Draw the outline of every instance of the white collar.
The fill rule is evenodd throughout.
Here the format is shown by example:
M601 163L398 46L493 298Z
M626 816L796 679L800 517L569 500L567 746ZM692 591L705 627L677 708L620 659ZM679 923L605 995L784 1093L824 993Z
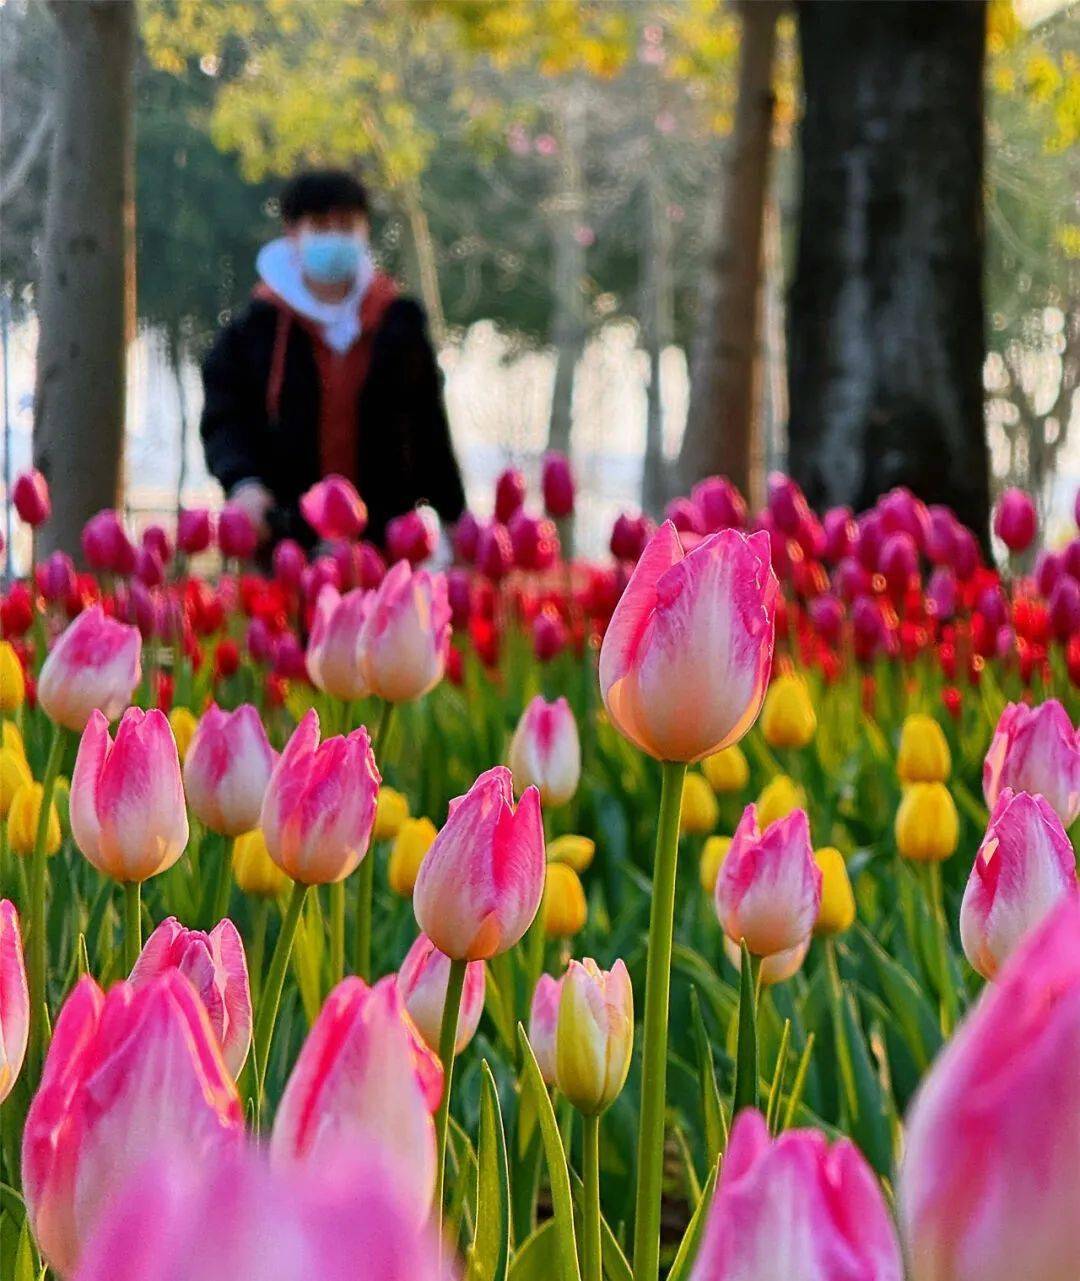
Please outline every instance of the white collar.
M256 267L261 280L294 311L317 324L327 345L339 354L349 349L361 333L360 306L374 276L374 267L369 254L362 254L358 274L348 293L337 303L326 303L316 298L305 285L295 243L287 237L281 237L264 245L257 256Z

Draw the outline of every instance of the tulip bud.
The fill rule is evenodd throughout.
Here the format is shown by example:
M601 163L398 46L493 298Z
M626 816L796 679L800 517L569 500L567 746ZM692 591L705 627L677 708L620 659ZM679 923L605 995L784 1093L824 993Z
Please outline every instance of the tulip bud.
M392 567L372 596L364 615L359 643L362 670L368 691L388 702L397 703L418 699L440 682L445 670L451 631L445 575L412 570L407 561L400 561Z
M431 820L425 817L413 818L406 817L401 823L395 836L388 865L388 878L391 890L402 897L411 897L423 861L437 835L437 829Z
M303 494L299 503L301 515L321 539L329 541L354 539L362 533L367 523L367 509L352 483L341 475L329 475L318 482Z
M8 1097L21 1071L27 1045L29 1026L29 994L23 954L18 914L10 900L0 900L0 1105Z
M509 766L520 790L533 785L539 790L542 803L546 808L566 804L573 796L579 783L581 767L580 745L576 723L566 699L561 697L550 704L538 694L528 705L517 725L509 749Z
M385 543L388 559L392 562L404 561L411 565L416 565L428 559L435 549L436 533L420 511L412 509L388 521L385 536Z
M0 819L7 819L16 794L25 786L29 787L33 782L32 776L24 755L13 747L6 746L0 749Z
M194 555L205 551L210 545L212 538L212 526L209 512L205 509L180 510L177 520L177 547L187 555Z
M602 971L590 957L583 962L571 961L562 984L556 1035L556 1076L558 1087L578 1110L588 1115L596 1115L610 1106L621 1092L629 1070L633 1043L634 1019L632 990L629 975L623 962L618 959L610 971Z
M546 973L541 973L534 990L530 1010L528 1038L542 1076L548 1086L556 1085L557 1065L556 1039L560 1003L564 978L557 979Z
M814 860L822 874L822 896L814 932L819 935L833 935L845 932L854 923L856 912L855 901L845 861L840 851L831 845L814 850Z
M804 809L806 805L806 795L804 789L785 774L780 774L769 781L758 796L756 803L759 824L764 828L779 820L787 817L798 809Z
M430 1050L437 1055L450 971L450 959L438 950L425 935L420 934L410 948L397 974L397 987L407 1012ZM459 1054L466 1048L476 1031L483 1008L485 991L485 967L482 961L467 964L459 1011L454 1054Z
M562 863L549 863L546 870L544 891L540 910L546 937L551 938L567 938L576 935L584 927L587 917L587 906L583 887L577 874L572 867Z
M1042 794L1056 811L1064 826L1069 827L1080 813L1080 731L1074 728L1068 713L1058 700L1050 699L1035 707L1010 703L1001 714L983 767L983 789L987 804L992 810L1003 788Z
M376 841L394 840L409 815L408 799L404 794L386 785L381 785L377 794L373 836Z
M526 789L514 811L512 775L507 768L496 767L479 776L467 795L451 803L448 819L422 863L413 895L415 916L421 928L443 952L455 959L485 959L509 949L522 937L535 916L543 893L545 856L539 792L533 787Z
M573 513L575 489L572 471L568 459L562 454L552 451L546 454L543 461L541 484L545 509L550 517L557 519L563 518Z
M40 471L33 469L22 473L16 478L12 491L13 505L21 520L34 529L48 521L52 510L48 483Z
M732 838L725 836L710 836L705 842L701 852L699 867L699 879L704 892L711 897L714 893L720 868L730 849Z
M822 890L822 874L813 858L806 814L801 809L763 829L759 829L756 808L752 804L744 811L718 875L715 893L717 913L724 931L735 944L745 941L750 953L763 957L795 947L808 939L818 915Z
M239 503L229 502L223 506L218 519L218 543L223 556L244 560L253 556L258 544L258 535L254 524L249 514Z
M944 861L954 853L959 838L959 817L951 794L943 783L913 783L906 788L895 818L895 837L900 854L907 859L920 862Z
M370 691L361 664L359 648L361 630L370 602L368 594L359 588L342 596L333 585L325 584L318 593L306 655L306 665L313 684L319 689L345 702L350 702L367 696Z
M255 897L276 898L289 883L289 879L270 857L262 830L257 828L234 838L232 852L232 868L234 880L241 892Z
M566 834L555 838L548 843L546 852L549 863L564 863L579 874L585 871L591 864L595 855L596 846L594 841L587 837L573 834Z
M704 776L695 772L687 772L684 782L680 823L680 831L684 834L707 834L713 831L719 818L719 806L716 797Z
M212 703L201 718L186 755L183 775L188 801L194 814L213 832L237 837L258 825L262 803L276 756L268 741L261 717L253 705L245 704L229 713Z
M760 958L759 981L764 986L774 986L788 981L798 972L804 961L810 946L810 939L808 938L793 947ZM742 951L726 934L723 939L724 952L736 973L741 973Z
M743 791L749 780L749 768L744 754L738 745L733 745L717 753L706 757L702 763L703 773L714 793L720 794Z
M3 640L0 644L0 712L10 716L21 708L25 699L25 680L22 665L13 646L9 641Z
M526 494L526 481L521 471L513 468L507 468L497 478L495 490L495 519L502 524L507 524L516 511L523 505Z
M1037 522L1035 506L1030 495L1020 489L1010 488L1002 493L994 509L993 522L994 532L1013 553L1026 550L1035 537Z
M7 814L7 833L10 849L15 853L24 857L30 857L34 851L44 792L43 785L34 781L29 781L20 786L14 794ZM56 805L51 803L45 841L45 853L50 857L59 851L62 840L61 827Z
M141 638L137 629L106 618L100 606L95 605L81 613L64 631L46 657L38 682L38 701L51 720L75 731L83 731L95 708L102 711L108 720L115 720L128 704L140 679Z
M783 749L806 747L813 739L816 730L817 720L805 680L800 674L786 673L777 677L770 686L763 705L761 723L763 736L770 747Z
M934 717L921 713L911 713L905 719L902 726L897 761L897 775L903 783L926 782L944 783L949 777L951 768L950 751L942 728Z

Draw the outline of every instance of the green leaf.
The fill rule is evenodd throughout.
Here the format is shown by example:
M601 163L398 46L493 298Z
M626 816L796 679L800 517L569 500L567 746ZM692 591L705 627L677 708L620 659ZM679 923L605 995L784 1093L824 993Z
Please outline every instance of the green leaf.
M29 1221L28 1217L23 1220L16 1251L13 1281L37 1281L37 1268L34 1256L34 1250L29 1227Z
M942 1040L938 1018L925 995L913 977L895 958L888 954L865 928L859 926L859 937L866 947L875 966L887 1004L895 1017L897 1027L921 1072L926 1071L941 1045Z
M509 1274L510 1281L548 1281L558 1273L560 1254L559 1240L555 1220L548 1219L528 1237L516 1253Z
M747 947L744 941L741 945L740 993L735 1077L732 1108L733 1120L744 1107L758 1107L758 1056L755 999L755 974Z
M488 1061L482 1063L482 1078L476 1190L476 1230L469 1262L468 1275L471 1281L503 1281L508 1271L510 1248L509 1174L504 1130L496 1085Z
M564 1281L581 1281L578 1259L570 1183L565 1155L551 1101L524 1028L519 1022L518 1038L521 1049L525 1079L533 1092L543 1141L557 1231L560 1268Z
M610 1281L632 1281L632 1269L615 1235L601 1213L600 1223L601 1233L602 1267L605 1275ZM572 1168L570 1172L577 1218L581 1218L584 1187L582 1179Z
M774 1074L771 1083L766 1111L767 1124L771 1133L776 1133L780 1101L786 1067L791 1026L791 1019L785 1019L775 1063Z
M711 1045L701 1012L697 988L692 987L690 996L704 1126L704 1141L709 1165L713 1165L726 1148L727 1132L721 1099L716 1079Z
M695 1261L707 1219L708 1210L711 1204L720 1168L719 1161L712 1169L682 1240L666 1281L684 1281Z

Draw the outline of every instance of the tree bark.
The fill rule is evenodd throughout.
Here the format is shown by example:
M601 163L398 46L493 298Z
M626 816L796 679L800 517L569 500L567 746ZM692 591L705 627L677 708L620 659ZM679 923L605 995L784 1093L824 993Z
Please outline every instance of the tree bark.
M409 225L415 261L416 284L426 311L433 343L437 349L443 344L446 330L434 241L431 232L429 222L418 187L411 187L405 192L403 201Z
M585 267L585 248L581 238L585 206L582 167L582 154L585 137L585 102L580 87L570 84L564 93L562 126L560 131L561 189L553 204L554 230L554 309L551 338L557 357L549 423L549 448L569 454L572 421L572 403L574 376L584 343L585 325L583 280Z
M803 184L797 269L789 303L790 467L814 506L848 503L861 510L894 485L907 485L926 501L947 503L986 541L989 512L988 466L983 411L983 71L986 12L981 0L896 1L873 6L844 0L801 0L798 8L805 100L801 137Z
M84 0L76 4L58 1L49 5L58 30L57 91L40 282L34 458L52 486L53 516L42 530L44 551L61 548L77 555L82 524L97 511L117 503L121 485L124 429L126 348L129 335L133 178L132 78L134 54L135 10L133 0Z
M678 468L685 488L707 474L724 473L748 496L755 497L761 482L752 469L756 423L755 368L758 356L760 271L763 210L768 179L774 101L771 80L776 24L782 5L771 0L746 0L738 5L742 21L738 90L734 129L725 154L717 193L720 208L718 234L701 288L697 338L693 349L690 406Z
M655 516L659 514L668 496L667 464L663 452L663 411L661 377L661 360L664 349L674 340L674 303L671 264L672 238L662 174L654 163L646 174L644 244L646 248L643 276L642 322L644 345L649 365L645 450L642 484L642 503L644 510Z

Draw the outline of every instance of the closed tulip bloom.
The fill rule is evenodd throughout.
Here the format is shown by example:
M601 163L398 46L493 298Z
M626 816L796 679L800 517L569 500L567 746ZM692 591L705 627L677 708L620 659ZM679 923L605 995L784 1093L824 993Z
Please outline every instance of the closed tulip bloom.
M188 750L198 727L198 721L193 713L189 708L178 706L171 709L168 715L169 724L176 742L179 761L184 764Z
M684 834L707 834L714 830L719 817L719 807L716 797L704 776L695 772L689 772L685 775L680 820L680 831Z
M902 726L897 761L897 775L903 783L922 782L945 782L949 777L951 769L950 751L942 727L935 718L923 713L911 713L905 719Z
M791 948L760 958L759 980L763 986L774 986L789 980L798 972L804 961L810 946L810 939L808 938L801 943ZM725 954L737 973L741 971L742 957L741 948L725 935L723 941Z
M572 867L561 863L549 863L546 870L544 891L540 908L545 934L549 938L567 938L578 934L587 922L587 906L583 887L577 874Z
M529 704L520 718L510 745L508 763L520 790L532 785L538 788L543 806L557 806L567 803L576 792L581 772L581 753L577 726L567 700L562 697L550 703L538 694Z
M412 569L407 561L399 561L387 574L371 599L363 625L360 641L361 662L370 693L392 703L411 701L420 697L434 687L443 678L450 644L451 622L445 576Z
M388 866L388 878L391 890L402 897L411 897L423 861L437 835L437 829L428 817L405 818L394 839Z
M23 668L12 644L5 640L0 640L0 712L10 715L18 711L24 703L26 689Z
M1042 794L1057 813L1066 828L1080 815L1080 731L1073 726L1068 713L1058 700L1050 699L1035 707L1010 703L1002 712L984 762L983 789L987 804L992 810L1003 788Z
M725 836L710 836L705 842L701 852L699 867L699 878L701 886L707 895L713 896L720 868L730 849L732 838Z
M394 839L409 815L408 799L404 794L383 784L378 791L373 836L375 840L382 841Z
M11 751L21 758L23 762L27 762L25 746L20 730L13 720L4 720L0 725L0 750Z
M269 743L261 717L253 705L245 704L228 713L212 703L201 717L186 756L183 773L186 794L193 813L212 831L229 836L236 836L251 830L258 825L263 799L277 757Z
M327 584L319 590L306 653L306 664L312 683L320 690L346 702L366 697L370 691L360 660L360 638L363 625L370 603L370 594L358 588L342 596L333 585Z
M986 978L992 978L1031 928L1038 924L1062 896L1076 891L1076 864L1073 848L1055 812L1043 797L1003 790L999 797L965 889L960 915L960 937L970 965Z
M571 466L565 455L551 450L545 455L542 466L541 484L545 509L549 516L558 519L570 515L574 510L575 487Z
M225 1068L204 1008L188 979L172 970L137 989L128 983L118 983L105 996L91 977L82 978L64 1004L54 1030L39 1088L28 1111L22 1146L22 1180L28 1216L43 1256L61 1277L72 1275L83 1247L124 1181L149 1157L168 1148L183 1152L206 1169L243 1142L243 1113L236 1089Z
M177 520L177 547L187 555L197 554L208 549L212 539L212 527L210 513L205 509L180 510Z
M496 767L480 775L466 795L451 802L448 818L422 863L413 896L416 921L437 947L453 959L480 960L508 950L523 936L536 915L542 897L545 873L545 851L539 792L533 787L526 789L514 811L512 774L504 767Z
M22 473L16 478L12 491L13 505L21 520L32 528L42 525L49 519L52 510L48 483L44 475L35 468Z
M218 543L223 556L246 560L253 555L258 545L258 532L249 512L238 502L230 502L225 504L220 513L218 520Z
M420 934L410 948L397 974L397 986L406 1010L428 1047L437 1054L450 970L450 959L438 950L426 935ZM460 1055L475 1034L483 1008L485 992L485 967L482 961L467 964L461 1000L454 1053Z
M548 1086L556 1085L557 1067L557 1027L564 976L557 978L542 972L535 986L530 1008L528 1038L542 1076Z
M322 540L350 539L358 537L367 525L367 509L352 483L344 477L336 474L325 477L304 493L300 500L300 514Z
M381 780L366 731L362 726L345 737L330 738L320 744L318 715L312 708L298 725L274 768L265 794L260 823L271 858L292 879L308 885L331 883L345 879L355 869L367 852L373 826L377 792Z
M765 956L792 948L809 938L817 918L822 892L822 873L813 859L806 813L800 809L761 830L758 826L756 806L750 805L745 809L717 879L715 895L718 917L725 932L734 943L745 941L751 954Z
M235 838L232 850L232 870L234 879L241 892L256 897L275 898L290 884L289 879L270 857L262 830L257 828Z
M551 840L547 846L547 858L549 862L566 864L579 874L587 869L591 864L595 855L596 848L594 840L584 836L573 834L565 834Z
M959 817L952 795L943 783L913 783L906 788L896 815L894 829L898 850L903 857L918 862L944 861L954 853L959 839Z
M12 747L0 747L0 819L6 820L15 796L21 788L34 782L24 755Z
M822 896L814 932L819 935L833 935L845 932L854 923L856 912L854 896L845 861L840 851L831 845L814 850L814 859L822 874Z
M12 798L7 817L7 832L10 849L19 856L30 857L34 851L44 792L43 785L33 780L21 785ZM50 856L57 853L62 842L62 831L56 802L51 804L45 839L45 853Z
M823 1134L812 1130L790 1130L773 1140L763 1117L757 1110L746 1110L736 1117L690 1281L903 1281L901 1254L892 1222L877 1180L859 1150L846 1138L830 1145Z
M1075 1281L1080 1251L1080 1071L1080 898L1070 893L1023 941L933 1064L909 1112L904 1160L899 1180L899 1203L912 1281Z
M602 644L599 670L601 690L609 716L621 733L646 753L662 760L697 761L737 742L754 722L761 707L771 667L777 582L771 567L768 534L759 533L747 538L730 528L714 533L686 555L673 525L666 521L644 550L613 613Z
M624 963L618 959L610 971L604 971L589 957L582 962L571 961L562 983L556 1035L556 1079L559 1088L576 1108L587 1115L599 1114L613 1103L623 1088L629 1069L633 1045L634 1015L631 982Z
M19 1075L25 1056L29 1027L29 994L23 955L18 914L12 902L0 899L0 1105L6 1099Z
M172 916L160 923L147 940L129 977L130 984L137 990L169 970L177 970L191 982L206 1010L226 1067L234 1078L239 1075L250 1048L252 1029L252 1008L247 966L243 944L234 924L228 919L221 920L209 933L185 928Z
M1037 519L1035 505L1030 495L1024 491L1016 488L1011 488L1004 491L999 498L994 510L993 519L994 532L1013 553L1025 550L1035 538Z
M749 781L749 766L740 746L734 745L707 757L702 761L702 770L714 793L721 794L742 791Z
M759 824L764 828L806 806L806 795L804 789L788 775L780 774L769 781L758 796L756 803Z
M382 1147L410 1174L415 1198L416 1225L422 1222L430 1205L435 1175L435 1132L432 1114L441 1099L442 1070L437 1057L425 1047L408 1017L393 975L369 988L360 978L348 977L330 992L298 1056L276 1112L270 1145L271 1160L281 1167L298 1161L316 1169L343 1150L361 1150L370 1145Z
M141 882L171 867L185 850L189 830L176 745L166 717L159 710L127 709L112 741L104 714L95 709L82 736L72 778L70 812L72 835L83 854L102 873L120 882Z
M73 731L82 731L96 708L109 720L115 720L128 705L141 676L141 640L138 629L106 617L100 606L95 605L79 614L61 635L46 657L38 682L38 701L51 720Z
M811 742L816 731L817 719L805 680L800 674L784 673L773 681L765 698L761 720L762 733L767 743L774 748L803 748Z

